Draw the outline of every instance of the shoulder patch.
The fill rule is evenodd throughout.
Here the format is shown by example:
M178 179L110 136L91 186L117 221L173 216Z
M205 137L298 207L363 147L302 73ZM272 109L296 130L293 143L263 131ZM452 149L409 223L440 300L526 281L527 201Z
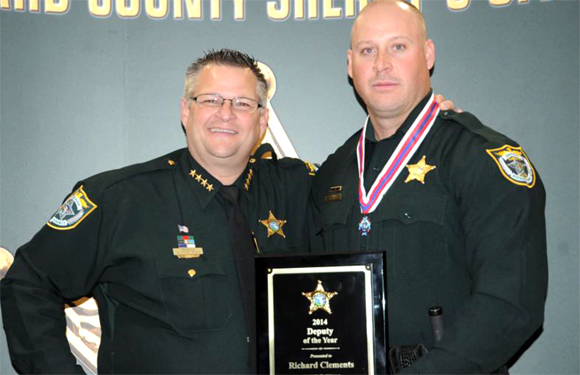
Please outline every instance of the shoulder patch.
M92 212L97 208L97 205L90 200L81 185L81 187L74 192L61 206L50 219L47 223L47 225L57 230L69 230L74 228Z
M514 184L531 188L535 185L536 179L536 173L529 159L521 147L516 147L506 145L495 149L486 149L487 152L492 158L495 161L504 177Z

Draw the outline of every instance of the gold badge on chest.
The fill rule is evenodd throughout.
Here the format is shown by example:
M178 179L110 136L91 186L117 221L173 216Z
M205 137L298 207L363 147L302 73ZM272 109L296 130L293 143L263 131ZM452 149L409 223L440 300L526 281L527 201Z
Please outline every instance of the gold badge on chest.
M420 161L416 164L409 164L406 166L409 172L409 174L404 182L407 183L413 180L416 180L425 185L425 177L427 173L435 169L437 167L433 165L428 165L426 161L426 156L423 156Z
M273 236L271 235L277 234L285 238L285 234L282 228L286 223L286 220L281 220L277 219L271 211L269 211L269 215L267 219L258 221L267 228L268 232L268 237Z

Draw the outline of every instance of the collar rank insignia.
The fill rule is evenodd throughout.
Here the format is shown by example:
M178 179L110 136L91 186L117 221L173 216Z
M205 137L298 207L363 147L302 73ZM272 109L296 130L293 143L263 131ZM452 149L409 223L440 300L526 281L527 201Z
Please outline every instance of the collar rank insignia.
M250 184L253 176L253 169L250 168L246 177L246 179L244 183L244 187L246 191L249 191ZM252 158L251 160L253 160Z
M173 255L180 259L184 259L197 258L203 255L203 248L199 247L196 247L194 237L190 235L177 235L178 248L173 248Z
M61 230L69 230L74 228L92 212L97 208L97 205L90 200L81 185L81 187L72 194L61 206L48 222L47 225L54 229Z
M258 221L267 228L268 232L268 238L276 233L284 238L286 237L282 228L286 223L286 220L281 220L277 219L271 211L269 211L269 215L267 219Z
M409 164L406 166L409 172L409 174L405 181L407 183L413 180L416 180L424 184L425 175L436 168L436 166L428 165L426 162L426 158L424 155L418 163L413 165Z
M514 147L507 145L502 146L502 147L494 149L487 149L486 151L493 159L495 161L504 177L509 181L517 185L524 186L531 188L535 185L536 176L535 171L529 159L521 147Z
M209 191L215 190L214 189L213 184L209 183L207 179L203 179L202 175L196 172L198 171L195 170L190 170L190 171L189 175L193 178Z
M317 285L314 291L308 292L301 292L310 301L309 314L310 314L319 309L324 309L327 313L332 314L330 306L330 301L334 296L338 294L336 291L332 292L327 292L324 288L321 281L317 279Z

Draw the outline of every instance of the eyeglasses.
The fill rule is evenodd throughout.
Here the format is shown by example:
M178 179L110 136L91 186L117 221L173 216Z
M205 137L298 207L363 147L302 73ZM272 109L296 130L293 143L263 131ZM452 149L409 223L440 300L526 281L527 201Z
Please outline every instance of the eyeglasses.
M241 97L237 97L229 99L226 99L221 96L217 94L202 94L195 97L191 97L200 107L207 108L221 108L225 101L230 101L232 109L236 111L243 112L252 112L263 106L256 100L251 98Z

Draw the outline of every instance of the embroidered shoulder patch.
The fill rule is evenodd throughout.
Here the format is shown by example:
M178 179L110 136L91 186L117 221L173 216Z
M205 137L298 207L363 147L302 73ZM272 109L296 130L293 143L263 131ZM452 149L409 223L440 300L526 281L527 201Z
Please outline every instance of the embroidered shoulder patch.
M496 163L504 177L514 184L524 186L531 188L535 185L536 177L535 171L529 159L521 147L514 147L507 145L505 145L500 148L486 150Z
M90 200L81 185L81 187L70 196L50 219L47 223L48 226L58 230L69 230L74 228L83 220L95 209L97 208L97 205Z

